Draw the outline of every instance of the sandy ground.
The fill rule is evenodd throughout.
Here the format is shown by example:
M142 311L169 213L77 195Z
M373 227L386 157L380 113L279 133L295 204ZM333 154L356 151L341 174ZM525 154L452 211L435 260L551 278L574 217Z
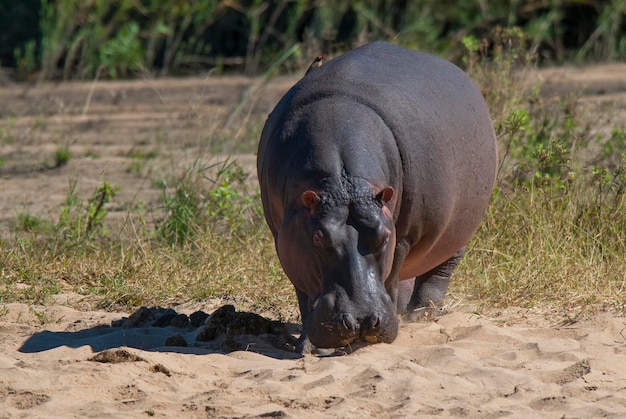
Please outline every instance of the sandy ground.
M321 358L313 356L297 357L292 353L262 345L259 338L250 337L247 350L228 352L203 346L178 347L164 346L165 338L182 331L172 326L164 328L144 327L130 329L99 327L120 318L122 314L76 310L62 306L30 308L20 304L9 304L0 324L0 417L230 417L358 418L369 417L575 417L581 418L626 417L626 319L603 315L570 325L550 325L541 317L526 313L517 324L505 325L502 318L485 318L462 312L447 314L435 322L403 324L398 339L392 344L381 344L362 347L347 355ZM97 362L93 353L106 350L110 352L125 350L139 358L132 360ZM35 312L59 319L44 327L35 325L39 319Z
M172 326L110 327L127 314L91 310L88 298L65 294L52 306L0 305L0 417L292 417L296 418L429 417L626 417L626 318L606 313L569 324L556 324L543 314L514 309L491 316L478 316L462 308L431 322L403 323L395 343L355 347L351 353L328 357L300 356L271 345L271 338L243 335L239 351L195 339L199 329ZM15 85L0 88L0 233L10 236L17 214L25 212L53 218L58 216L68 190L68 178L78 178L77 191L88 196L102 179L123 187L110 209L112 218L124 216L128 203L142 201L149 207L157 201L158 191L149 180L174 173L202 149L211 154L240 151L219 149L207 133L242 103L246 104L237 118L262 119L295 79L279 78L262 87L252 79L203 77L190 79L104 83L47 84L35 87ZM626 65L615 64L580 68L569 67L543 71L536 76L548 92L581 91L583 100L596 112L599 126L626 120ZM209 301L202 305L173 307L180 313L213 312L221 302ZM55 168L53 153L60 146L69 146L73 157L68 164ZM236 154L242 165L253 173L254 155ZM188 347L166 345L166 340L175 335L183 336ZM241 144L254 143L254 139L239 138L235 125L231 133ZM253 100L243 101L252 89L258 89ZM155 152L159 158L136 157Z

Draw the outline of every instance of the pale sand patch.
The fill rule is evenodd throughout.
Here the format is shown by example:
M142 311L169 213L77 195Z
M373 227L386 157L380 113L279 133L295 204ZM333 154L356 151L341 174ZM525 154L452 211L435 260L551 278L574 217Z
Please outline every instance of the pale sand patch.
M298 357L267 345L249 348L262 350L264 355L250 351L221 352L201 346L165 347L164 340L176 332L174 327L109 328L110 321L122 318L121 314L96 311L83 312L60 306L30 307L20 304L8 304L0 321L0 417L146 417L148 413L158 417L283 417L305 418L466 416L471 417L623 417L626 411L626 318L605 313L565 327L532 327L522 324L501 326L504 313L496 320L459 311L445 315L435 322L402 324L398 338L394 343L363 346L348 355L322 358L314 356ZM139 358L104 363L93 360L94 353L105 349L121 357L133 355ZM42 314L55 321L43 326L37 324ZM186 337L191 343L193 333L188 331Z

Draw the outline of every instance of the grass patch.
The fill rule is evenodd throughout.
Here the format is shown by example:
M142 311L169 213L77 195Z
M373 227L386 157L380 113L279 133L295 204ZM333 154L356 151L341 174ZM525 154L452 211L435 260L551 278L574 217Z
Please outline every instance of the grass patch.
M21 236L18 247L5 249L0 257L2 264L0 280L7 291L0 294L1 302L21 301L45 304L50 296L61 291L70 291L102 297L102 307L134 307L142 305L161 305L184 301L200 301L214 297L243 297L263 310L282 306L287 302L296 304L290 284L284 276L274 252L273 240L264 225L258 223L243 231L226 233L211 229L174 246L145 233L130 234L130 229L115 240L104 237L87 239L81 243L70 246L59 244L60 237L50 237L46 239L33 235ZM26 290L14 291L17 283L27 285Z
M624 292L626 288L626 274L624 234L626 226L623 204L623 195L610 197L614 205L618 199L622 202L617 206L593 203L593 192L581 184L562 191L543 189L497 191L481 227L452 286L453 291L479 304L481 309L517 306L584 315L600 310L624 311Z
M36 216L32 214L28 213L19 213L17 216L17 220L16 229L33 233L45 233L49 231L52 227L52 223L48 220L44 218Z
M544 99L539 96L538 87L526 86L525 74L533 59L526 51L524 33L514 30L502 32L493 38L502 40L491 49L493 55L488 59L477 49L470 48L469 70L481 84L483 91L496 92L486 95L493 112L501 156L497 185L483 223L472 243L451 287L452 291L477 304L479 309L517 307L538 308L571 316L586 315L599 310L625 311L624 294L626 287L626 211L626 167L622 127L613 127L608 136L595 132L590 119L584 116L576 97Z
M185 301L203 301L209 298L235 298L261 310L273 310L279 316L286 302L295 308L296 302L291 284L284 275L276 256L272 237L264 222L257 192L248 190L247 175L238 164L227 160L217 164L205 164L198 159L178 177L158 184L162 192L160 207L153 210L154 218L148 222L143 205L130 206L125 223L116 230L111 230L106 222L108 205L115 200L118 188L104 181L95 189L90 197L81 197L76 193L78 179L71 179L64 205L56 222L28 214L18 214L19 225L12 240L0 241L0 303L18 301L33 304L49 304L53 295L68 291L100 297L100 308L131 308L143 305L165 305Z
M206 232L215 231L225 234L235 234L242 230L249 228L251 224L261 222L258 193L252 197L247 189L246 180L248 176L239 165L227 160L217 164L207 165L196 160L170 188L164 180L158 183L162 194L163 210L162 218L157 227L157 236L170 246L186 244ZM253 198L257 204L253 205Z

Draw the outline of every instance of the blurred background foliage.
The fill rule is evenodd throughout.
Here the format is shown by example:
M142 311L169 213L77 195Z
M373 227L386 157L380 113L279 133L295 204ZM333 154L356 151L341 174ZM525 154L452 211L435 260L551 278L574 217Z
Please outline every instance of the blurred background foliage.
M494 27L520 27L528 36L542 62L613 60L626 58L626 0L459 0L102 0L0 0L0 65L5 73L18 80L57 80L103 78L129 78L143 73L157 76L191 74L212 69L219 71L234 71L251 75L277 70L285 72L301 67L320 54L332 55L370 40L385 39L409 47L437 53L458 62L464 51L462 40L468 36L488 41Z

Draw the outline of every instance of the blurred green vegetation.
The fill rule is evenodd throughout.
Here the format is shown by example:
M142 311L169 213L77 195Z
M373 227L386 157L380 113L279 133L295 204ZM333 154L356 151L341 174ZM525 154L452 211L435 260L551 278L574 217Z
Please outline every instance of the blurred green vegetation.
M462 39L468 35L479 39L488 38L495 26L519 27L528 35L541 60L551 62L618 59L626 57L626 0L530 0L332 0L26 0L20 1L0 0L0 65L19 80L126 78L145 73L158 76L188 74L212 69L242 72L252 75L271 70L287 71L300 67L319 54L334 54L373 39L386 39L405 46L437 53L458 62L464 51Z

